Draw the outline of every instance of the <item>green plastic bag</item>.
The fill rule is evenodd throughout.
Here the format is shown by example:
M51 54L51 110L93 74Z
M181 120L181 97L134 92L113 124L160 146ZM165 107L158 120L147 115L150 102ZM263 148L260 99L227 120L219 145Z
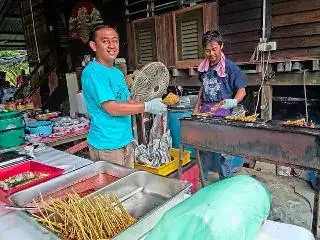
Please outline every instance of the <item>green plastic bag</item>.
M148 240L256 240L264 220L266 220L269 214L271 203L271 195L264 185L252 177L245 175L241 175L229 178L210 185L202 189L194 195L177 205L173 208L166 212L147 237Z

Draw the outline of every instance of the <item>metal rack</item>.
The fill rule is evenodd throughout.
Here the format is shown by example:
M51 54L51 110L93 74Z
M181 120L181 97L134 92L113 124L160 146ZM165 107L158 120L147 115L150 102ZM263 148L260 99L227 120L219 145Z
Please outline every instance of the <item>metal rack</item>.
M125 6L126 10L125 15L127 19L127 21L131 21L139 18L150 17L156 15L160 13L163 13L163 11L182 8L182 7L187 6L193 5L199 2L201 2L204 0L170 0L172 1L164 0L125 0Z

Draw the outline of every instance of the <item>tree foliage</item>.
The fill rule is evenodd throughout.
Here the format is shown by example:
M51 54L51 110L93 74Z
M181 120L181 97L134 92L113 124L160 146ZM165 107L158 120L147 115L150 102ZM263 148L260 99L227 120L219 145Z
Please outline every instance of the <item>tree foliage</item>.
M0 64L0 71L6 72L6 80L10 82L11 85L16 86L16 78L21 72L21 70L24 70L28 75L29 71L29 65L27 61L23 61L23 62L16 63L12 65L8 65L2 66ZM15 51L0 51L0 58L7 57L12 57L21 55L26 53L25 51L21 51L17 50Z

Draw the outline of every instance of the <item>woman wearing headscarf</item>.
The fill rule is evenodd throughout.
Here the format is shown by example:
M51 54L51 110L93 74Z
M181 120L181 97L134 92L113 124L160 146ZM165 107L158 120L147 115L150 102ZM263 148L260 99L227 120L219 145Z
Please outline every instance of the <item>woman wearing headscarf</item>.
M224 44L221 36L218 31L208 31L203 35L202 42L204 50L205 59L200 64L198 68L199 78L201 85L196 105L194 109L194 114L201 113L214 113L214 116L219 116L223 117L231 115L232 108L236 107L243 99L245 97L247 84L244 79L244 75L236 63L226 58L223 52ZM205 179L207 180L209 170L218 171L220 179L231 176L232 175L231 162L232 157L227 155L223 155L216 153L204 151L200 151L200 157L202 162L204 175ZM218 103L223 103L219 109L211 108Z

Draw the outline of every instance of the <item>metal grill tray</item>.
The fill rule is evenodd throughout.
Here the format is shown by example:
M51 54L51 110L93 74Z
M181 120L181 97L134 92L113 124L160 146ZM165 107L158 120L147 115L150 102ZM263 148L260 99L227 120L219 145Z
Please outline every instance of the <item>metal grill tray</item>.
M103 161L99 161L83 167L53 179L44 183L38 185L16 193L8 197L8 200L17 205L23 207L31 203L33 199L38 198L42 196L46 196L71 186L84 180L95 176L101 173L106 173L116 177L121 178L130 174L137 170L127 168L108 162Z
M136 223L120 234L113 239L139 239L151 230L165 212L166 211L180 202L184 200L184 192L191 187L191 183L181 182L175 179L166 178L143 171L137 171L107 186L88 196L87 197L93 196L98 194L115 193L120 198L123 205L128 212L138 219Z
M88 198L98 194L115 193L120 199L126 210L138 219L136 223L118 235L113 239L139 239L149 232L156 224L167 210L184 200L184 193L190 190L191 184L177 180L163 177L142 171L136 171L85 197ZM58 237L38 223L28 214L25 211L20 214L25 218L37 229L50 235L50 239L58 239Z

